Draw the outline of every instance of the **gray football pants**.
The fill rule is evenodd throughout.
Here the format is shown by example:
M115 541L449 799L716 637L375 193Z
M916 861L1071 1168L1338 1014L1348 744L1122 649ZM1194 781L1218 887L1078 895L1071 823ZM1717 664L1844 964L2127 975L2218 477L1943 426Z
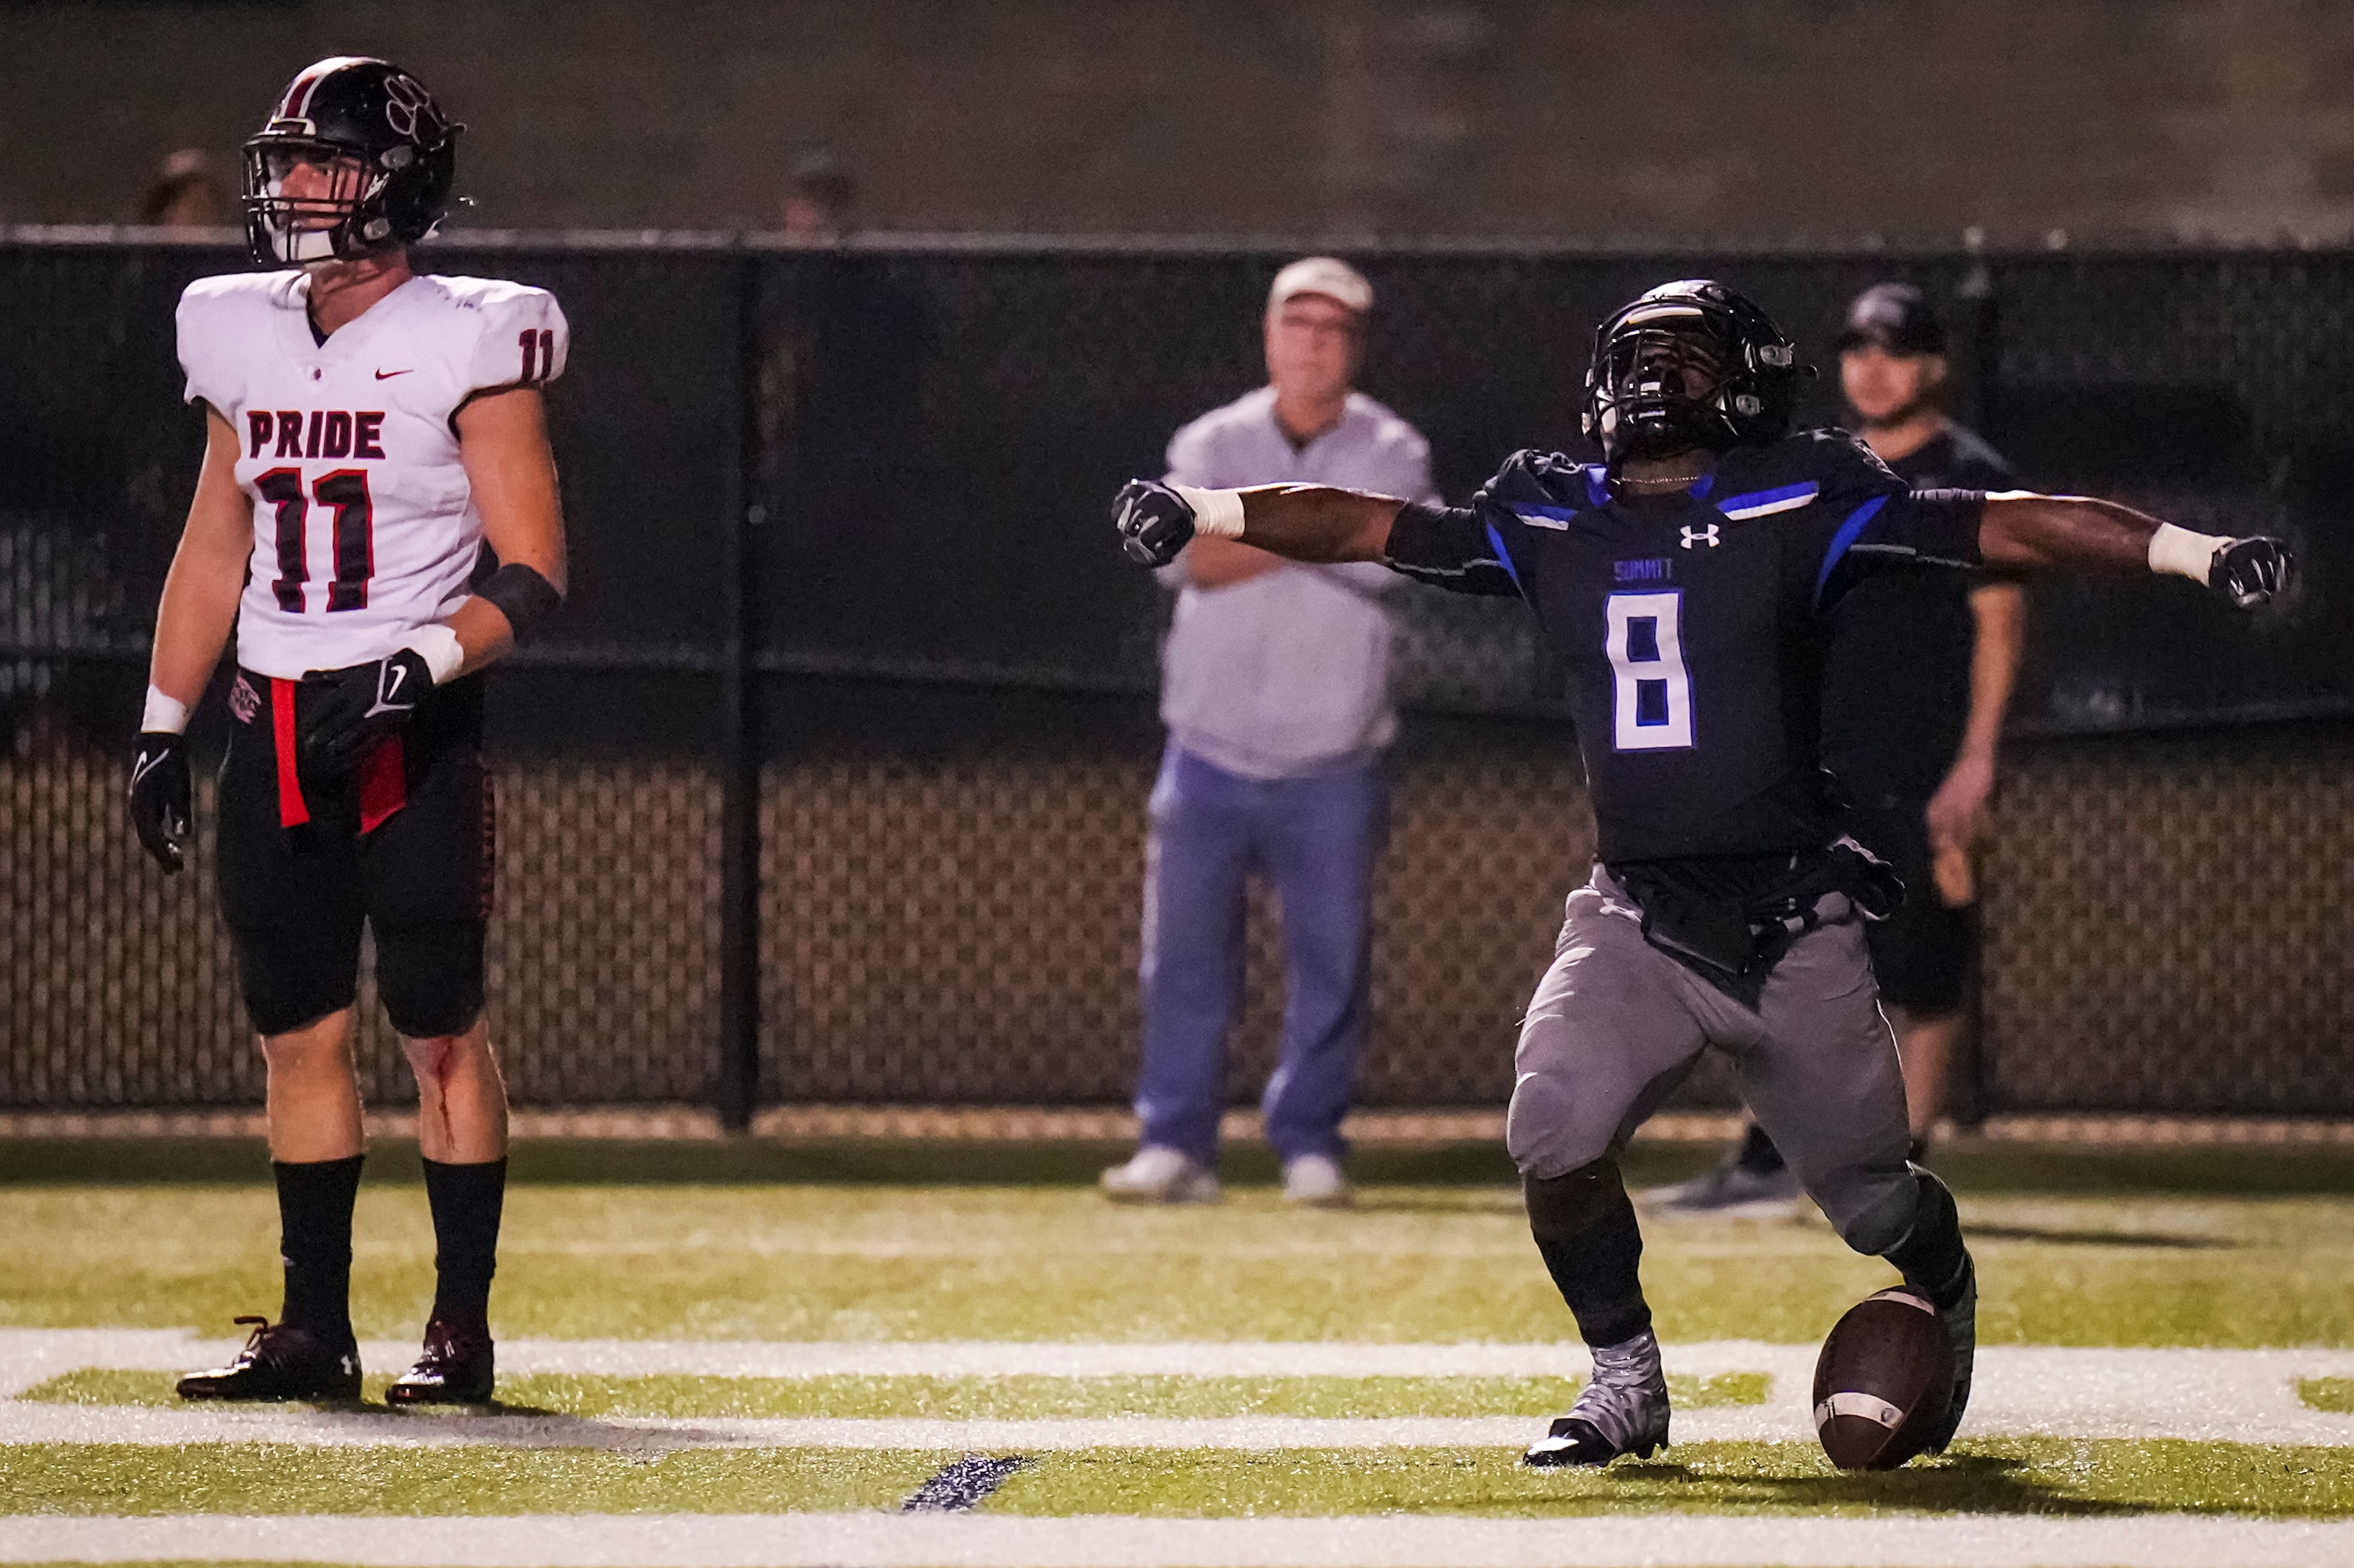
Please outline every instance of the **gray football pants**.
M1902 1241L1914 1218L1922 1190L1910 1170L1906 1101L1893 1034L1879 1005L1861 919L1843 895L1828 895L1817 908L1823 924L1796 940L1766 981L1756 1011L1744 1006L1644 940L1638 910L1599 864L1590 883L1571 895L1553 960L1540 983L1520 1033L1507 1144L1523 1176L1552 1179L1617 1152L1713 1044L1733 1057L1750 1109L1842 1237L1859 1252L1877 1255Z

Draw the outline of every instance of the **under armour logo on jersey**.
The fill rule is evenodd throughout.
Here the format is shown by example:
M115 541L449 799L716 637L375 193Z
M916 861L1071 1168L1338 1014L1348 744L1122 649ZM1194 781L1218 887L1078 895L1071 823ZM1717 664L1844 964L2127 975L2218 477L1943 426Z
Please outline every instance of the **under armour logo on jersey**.
M1720 525L1712 524L1700 530L1686 525L1680 530L1681 547L1689 552L1697 544L1703 544L1713 549L1721 544Z

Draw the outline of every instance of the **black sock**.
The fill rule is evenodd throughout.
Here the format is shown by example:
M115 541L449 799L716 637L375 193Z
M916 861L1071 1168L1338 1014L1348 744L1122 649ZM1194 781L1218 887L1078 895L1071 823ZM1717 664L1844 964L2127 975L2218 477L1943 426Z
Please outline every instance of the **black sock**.
M1913 1223L1903 1238L1882 1255L1899 1269L1908 1286L1920 1292L1940 1309L1951 1308L1960 1299L1969 1274L1970 1261L1959 1224L1956 1205L1947 1187L1926 1171L1917 1172L1922 1199Z
M1776 1173L1785 1168L1786 1160L1761 1126L1752 1120L1747 1126L1744 1139L1735 1158L1735 1165L1742 1170L1762 1175Z
M486 1330L488 1298L494 1268L508 1160L502 1159L482 1163L449 1163L423 1160L425 1180L436 1233L437 1288L432 1316L455 1327Z
M1547 1269L1576 1319L1584 1340L1596 1348L1620 1343L1650 1328L1651 1318L1639 1284L1638 1268L1642 1245L1635 1211L1624 1189L1615 1160L1606 1158L1553 1179L1525 1178L1524 1192L1532 1234Z
M364 1157L356 1155L346 1159L314 1162L272 1161L281 1215L284 1293L281 1320L337 1341L352 1338L348 1302L353 1213Z

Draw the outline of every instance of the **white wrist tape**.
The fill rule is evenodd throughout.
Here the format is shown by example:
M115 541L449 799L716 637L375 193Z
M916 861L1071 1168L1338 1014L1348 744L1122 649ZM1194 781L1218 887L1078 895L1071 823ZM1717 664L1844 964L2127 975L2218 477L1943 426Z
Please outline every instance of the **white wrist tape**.
M189 714L189 707L151 684L146 689L145 704L140 726L142 732L164 732L178 734L185 732Z
M1245 513L1242 491L1232 489L1206 489L1173 484L1169 488L1187 502L1195 514L1195 530L1197 534L1227 538L1240 538L1244 529Z
M2200 534L2168 524L2161 524L2149 541L2147 558L2153 574L2178 574L2204 585L2209 582L2214 554L2232 541L2225 537Z
M419 629L404 642L403 648L417 652L424 661L434 683L438 685L448 680L463 663L466 653L454 632L446 624L435 622Z

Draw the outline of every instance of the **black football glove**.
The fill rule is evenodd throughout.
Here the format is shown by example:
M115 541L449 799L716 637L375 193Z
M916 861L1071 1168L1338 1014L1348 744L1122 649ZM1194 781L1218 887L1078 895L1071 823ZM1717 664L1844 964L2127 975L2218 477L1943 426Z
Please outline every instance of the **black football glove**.
M327 777L348 772L376 743L403 727L433 682L425 659L412 649L404 649L381 661L333 671L309 671L303 676L307 712L297 739L299 769L309 777Z
M149 730L139 735L126 796L127 808L141 844L168 874L175 874L184 864L184 842L189 832L192 813L190 776L181 734Z
M1172 563L1195 533L1195 515L1190 504L1165 483L1144 480L1131 480L1121 489L1115 502L1116 522L1124 551L1132 561L1156 569Z
M2274 599L2285 592L2294 573L2295 560L2285 541L2268 535L2232 539L2215 551L2210 571L2209 587L2238 609L2248 609Z

